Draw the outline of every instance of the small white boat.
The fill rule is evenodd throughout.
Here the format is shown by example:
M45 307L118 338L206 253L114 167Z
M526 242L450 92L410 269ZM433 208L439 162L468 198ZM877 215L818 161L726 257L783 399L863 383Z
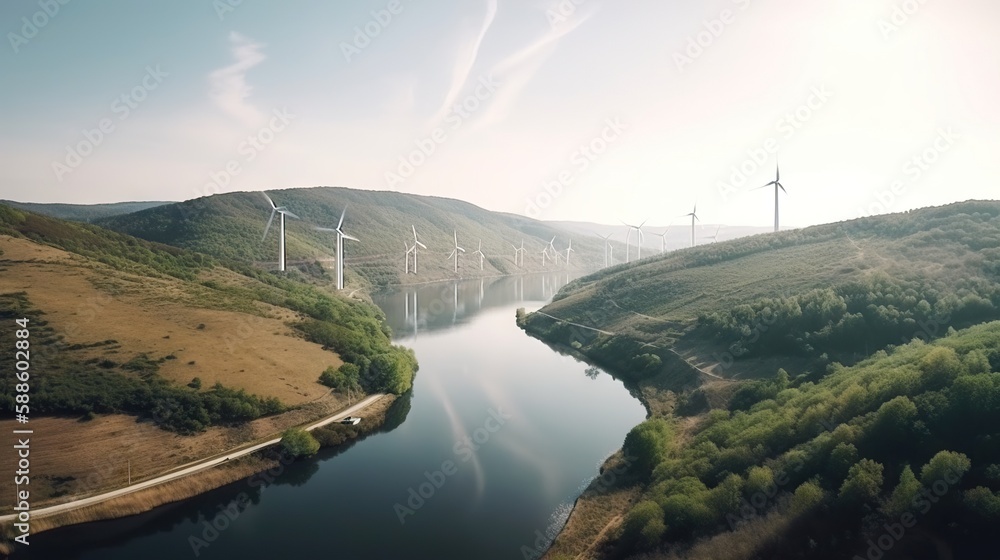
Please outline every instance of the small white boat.
M361 417L356 417L351 416L343 418L339 421L341 424L350 425L358 425L361 421Z

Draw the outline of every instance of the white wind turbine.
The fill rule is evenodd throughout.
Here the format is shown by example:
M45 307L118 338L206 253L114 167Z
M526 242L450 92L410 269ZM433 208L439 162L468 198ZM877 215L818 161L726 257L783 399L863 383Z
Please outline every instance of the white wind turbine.
M479 256L480 262L481 271L484 270L484 260L485 256L482 250L482 242L480 238L478 248L473 254L474 256L477 255Z
M419 241L415 227L411 225L411 228L413 232L414 244L412 249L413 253L413 273L417 275L417 262L418 246L427 249L426 245Z
M665 254L666 239L669 229L670 225L669 224L663 233L654 234L661 237L661 254Z
M779 189L787 194L787 192L780 182L780 168L776 162L776 179L763 186L752 190L758 190L772 186L775 188L775 206L774 229L775 233L779 231Z
M569 243L568 247L566 251L566 267L568 268L570 264L570 255L572 252L576 252L572 249L572 240L570 240Z
M466 253L465 249L460 247L457 240L457 230L454 233L454 248L452 252L448 257L449 260L454 258L454 270L457 274L458 270L458 265L459 253Z
M560 254L555 248L554 243L556 237L554 236L550 242L548 246L552 251L552 255L550 257L554 262L557 266Z
M704 239L711 239L713 243L716 243L718 239L717 239L722 226L721 223L717 228L717 229L714 235L710 236L704 236Z
M410 272L410 254L414 252L416 246L410 246L404 239L405 257L405 261L404 274L408 275ZM407 294L407 298L409 297Z
M610 235L604 236L597 235L605 241L604 252L604 266L606 269L609 265L609 249L611 250L612 258L613 263L613 247L610 243L610 239L614 234L608 234Z
M279 270L283 272L286 270L285 255L285 215L289 216L293 218L300 219L298 216L291 212L284 206L277 207L270 197L264 191L262 193L269 203L271 207L271 213L262 238L262 243L266 238L276 213L280 214L279 251Z
M342 228L346 212L346 207L345 207L336 228L326 228L316 227L316 231L335 233L337 242L336 253L336 286L338 290L344 290L344 240L360 241L352 236L345 234Z
M524 247L524 240L522 239L520 248L512 244L511 245L514 250L514 262L515 266L519 266L523 268L524 264L524 253L527 251Z
M697 208L697 203L696 203L692 212L693 213L686 214L680 217L686 217L690 216L692 218L691 225L692 223L691 236L691 246L694 247L695 245L695 227L696 221L700 221L698 217L696 212Z
M644 235L642 229L646 222L645 220L643 223L638 226L633 225L623 222L629 229L626 238L626 263L630 262L630 253L629 251L631 234L634 230L638 233L637 252L637 260L641 260L641 249L644 239Z
M543 247L542 251L540 252L542 259L542 267L545 268L546 266L546 260L548 256L548 247Z

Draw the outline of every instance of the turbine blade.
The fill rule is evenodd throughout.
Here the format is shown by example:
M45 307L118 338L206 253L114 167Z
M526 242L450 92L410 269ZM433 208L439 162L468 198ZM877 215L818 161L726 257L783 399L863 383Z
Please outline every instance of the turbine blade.
M786 194L788 194L785 188L780 183L776 183L777 186Z
M271 198L267 195L267 193L262 191L262 193L265 198L269 203L272 209L276 208L275 204L274 203Z
M314 227L314 230L323 232L327 232L334 233L338 231L336 229L319 227Z
M343 224L346 212L346 205L343 210L337 226L337 230L341 229Z
M299 216L289 211L285 210L284 209L281 213L287 216L297 219L301 219Z
M360 240L352 236L341 233L343 239L351 240L353 241L360 242Z
M417 241L416 240L416 244L423 248L427 248L428 247L421 242Z
M269 219L265 228L264 234L262 238L263 242L266 238L273 221L276 211L277 213L276 209L272 209L272 211Z

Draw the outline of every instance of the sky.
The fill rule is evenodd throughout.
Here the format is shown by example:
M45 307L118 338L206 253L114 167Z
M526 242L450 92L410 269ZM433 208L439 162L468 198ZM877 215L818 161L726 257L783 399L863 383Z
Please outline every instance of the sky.
M94 203L139 200L183 200L225 192L333 185L457 198L494 210L553 220L677 224L696 205L702 222L768 227L774 220L774 187L752 190L773 180L780 161L782 226L804 226L971 199L995 199L1000 171L1000 37L995 31L1000 5L996 0L842 0L831 2L779 0L439 0L283 1L8 0L0 4L3 127L0 131L0 198L36 202Z

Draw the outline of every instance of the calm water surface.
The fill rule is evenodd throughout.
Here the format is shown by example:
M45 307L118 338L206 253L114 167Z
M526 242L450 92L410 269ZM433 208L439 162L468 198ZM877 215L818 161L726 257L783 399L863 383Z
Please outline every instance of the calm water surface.
M14 558L115 560L200 558L221 559L331 558L340 559L521 559L523 546L533 546L539 535L559 529L573 502L605 457L620 447L627 431L645 417L645 410L620 381L554 351L515 327L516 308L539 309L568 279L562 274L430 285L379 296L375 301L385 312L400 344L414 348L421 366L412 393L396 401L385 429L343 450L322 452L318 457L294 464L268 485L242 481L180 503L162 507L144 515L56 530L33 537L31 548ZM206 522L243 493L252 503L219 534L206 533ZM213 537L195 556L191 539Z

